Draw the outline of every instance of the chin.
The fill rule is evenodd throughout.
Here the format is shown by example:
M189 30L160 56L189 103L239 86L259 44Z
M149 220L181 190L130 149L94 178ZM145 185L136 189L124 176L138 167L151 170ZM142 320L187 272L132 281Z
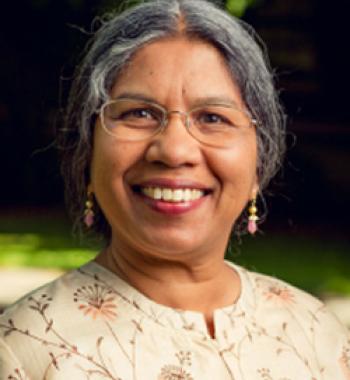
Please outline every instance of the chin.
M158 257L169 258L171 257L176 258L187 255L194 252L201 252L201 246L208 245L204 242L201 242L198 236L189 236L187 233L185 236L178 233L174 235L170 233L168 233L160 236L155 236L151 234L150 239L146 239L143 245L147 251L152 252L152 254Z

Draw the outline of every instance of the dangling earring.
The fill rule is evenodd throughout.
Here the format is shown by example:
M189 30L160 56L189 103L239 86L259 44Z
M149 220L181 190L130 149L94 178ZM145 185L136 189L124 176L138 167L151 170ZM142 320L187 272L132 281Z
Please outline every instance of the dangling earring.
M90 228L93 224L94 222L94 218L95 214L93 210L93 194L92 192L88 192L88 197L85 203L84 218L84 222L87 228Z
M256 198L251 199L251 203L248 209L249 216L248 217L248 232L252 235L254 235L256 233L257 229L257 223L256 223L259 219L259 217L257 215Z

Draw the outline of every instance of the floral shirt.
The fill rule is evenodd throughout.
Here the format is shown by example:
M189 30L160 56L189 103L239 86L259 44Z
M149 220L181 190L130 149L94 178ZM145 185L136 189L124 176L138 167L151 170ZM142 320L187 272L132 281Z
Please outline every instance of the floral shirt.
M216 310L214 314L215 340L209 336L203 315L198 312L178 310L155 303L111 272L94 262L90 262L29 294L6 310L0 317L0 380L7 380L107 379L120 380L338 380L350 380L350 337L347 331L332 314L327 311L322 303L306 293L274 278L251 272L229 263L240 275L242 286L242 294L234 305Z

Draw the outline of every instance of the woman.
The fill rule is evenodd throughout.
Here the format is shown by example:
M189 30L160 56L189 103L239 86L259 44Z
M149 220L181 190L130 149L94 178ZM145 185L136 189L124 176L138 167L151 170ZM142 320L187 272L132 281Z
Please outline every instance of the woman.
M106 246L93 261L28 295L8 309L0 319L0 379L153 379L164 380L187 379L260 379L265 380L350 379L350 345L348 333L317 299L276 279L247 271L223 260L232 229L244 224L244 208L248 208L248 230L254 234L258 217L255 200L278 168L283 150L283 119L269 72L259 48L245 28L223 11L203 0L149 1L109 20L98 31L76 76L70 99L61 146L68 199L76 220L106 237Z

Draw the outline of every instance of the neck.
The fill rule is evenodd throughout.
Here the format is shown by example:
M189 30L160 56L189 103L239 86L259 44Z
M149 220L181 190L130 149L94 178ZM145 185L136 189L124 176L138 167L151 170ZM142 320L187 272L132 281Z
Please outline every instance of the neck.
M96 257L96 262L113 272L149 298L158 303L177 309L197 311L204 314L209 328L212 321L212 316L215 309L224 307L233 304L240 295L240 280L238 274L223 261L223 253L218 257L212 254L207 256L190 260L176 259L165 259L131 251L126 248L113 243Z

